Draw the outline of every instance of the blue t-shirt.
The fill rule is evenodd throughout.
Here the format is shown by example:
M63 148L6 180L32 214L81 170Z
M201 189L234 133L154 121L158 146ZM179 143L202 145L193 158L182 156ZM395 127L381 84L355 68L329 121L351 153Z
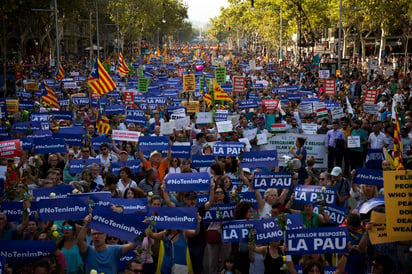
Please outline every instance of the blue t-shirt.
M107 245L106 249L102 251L96 251L95 248L88 246L85 255L85 273L90 273L91 270L94 269L99 273L103 272L104 273L117 273L118 267L118 263L122 255L122 245Z

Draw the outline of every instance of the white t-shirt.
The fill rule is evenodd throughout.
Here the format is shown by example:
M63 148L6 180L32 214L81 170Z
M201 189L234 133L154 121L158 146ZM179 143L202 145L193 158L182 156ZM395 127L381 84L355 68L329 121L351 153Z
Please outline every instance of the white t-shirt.
M123 184L120 179L117 184L117 188L118 188L122 195L123 197L124 193L124 192L127 188L132 187L137 188L137 185L135 181L131 180L130 183L125 186Z

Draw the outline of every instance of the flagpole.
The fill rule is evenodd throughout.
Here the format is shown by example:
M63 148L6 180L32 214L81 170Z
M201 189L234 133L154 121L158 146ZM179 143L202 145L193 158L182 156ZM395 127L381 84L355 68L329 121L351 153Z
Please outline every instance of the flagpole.
M97 57L100 58L99 53L100 49L99 51L99 30L98 15L98 9L97 0L96 1L96 30L97 46Z

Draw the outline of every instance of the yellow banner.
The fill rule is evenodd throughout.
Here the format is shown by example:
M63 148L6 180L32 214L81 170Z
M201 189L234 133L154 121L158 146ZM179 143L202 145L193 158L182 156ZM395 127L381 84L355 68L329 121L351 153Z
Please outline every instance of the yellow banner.
M183 76L183 83L184 91L186 92L191 91L195 91L196 87L195 80L195 75L193 74L186 74L184 75Z
M37 86L38 86L37 82L27 82L26 86L26 90L29 91L37 91Z
M412 237L412 172L404 171L383 171L385 202L387 228L387 233L389 237L404 237L410 240Z
M190 113L194 113L199 112L199 102L197 101L182 101L182 106L185 106L187 108L187 112Z
M19 101L17 100L6 100L6 106L7 112L18 112L19 105Z
M389 237L387 234L386 219L385 214L380 212L372 211L370 221L371 229L369 232L369 238L372 244L378 244L399 241L410 240L409 236L393 236Z

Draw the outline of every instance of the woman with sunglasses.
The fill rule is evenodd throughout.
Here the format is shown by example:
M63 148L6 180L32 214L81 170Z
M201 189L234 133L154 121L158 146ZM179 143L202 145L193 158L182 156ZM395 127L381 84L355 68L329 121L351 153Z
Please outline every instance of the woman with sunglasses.
M169 166L168 173L181 173L181 166L180 168L181 162L179 158L171 158L170 163L169 161Z
M83 265L84 267L83 261L81 257L79 249L76 243L76 224L70 220L64 221L62 226L63 234L62 240L58 243L58 247L63 253L66 260L67 266L66 274L78 274L83 273Z

